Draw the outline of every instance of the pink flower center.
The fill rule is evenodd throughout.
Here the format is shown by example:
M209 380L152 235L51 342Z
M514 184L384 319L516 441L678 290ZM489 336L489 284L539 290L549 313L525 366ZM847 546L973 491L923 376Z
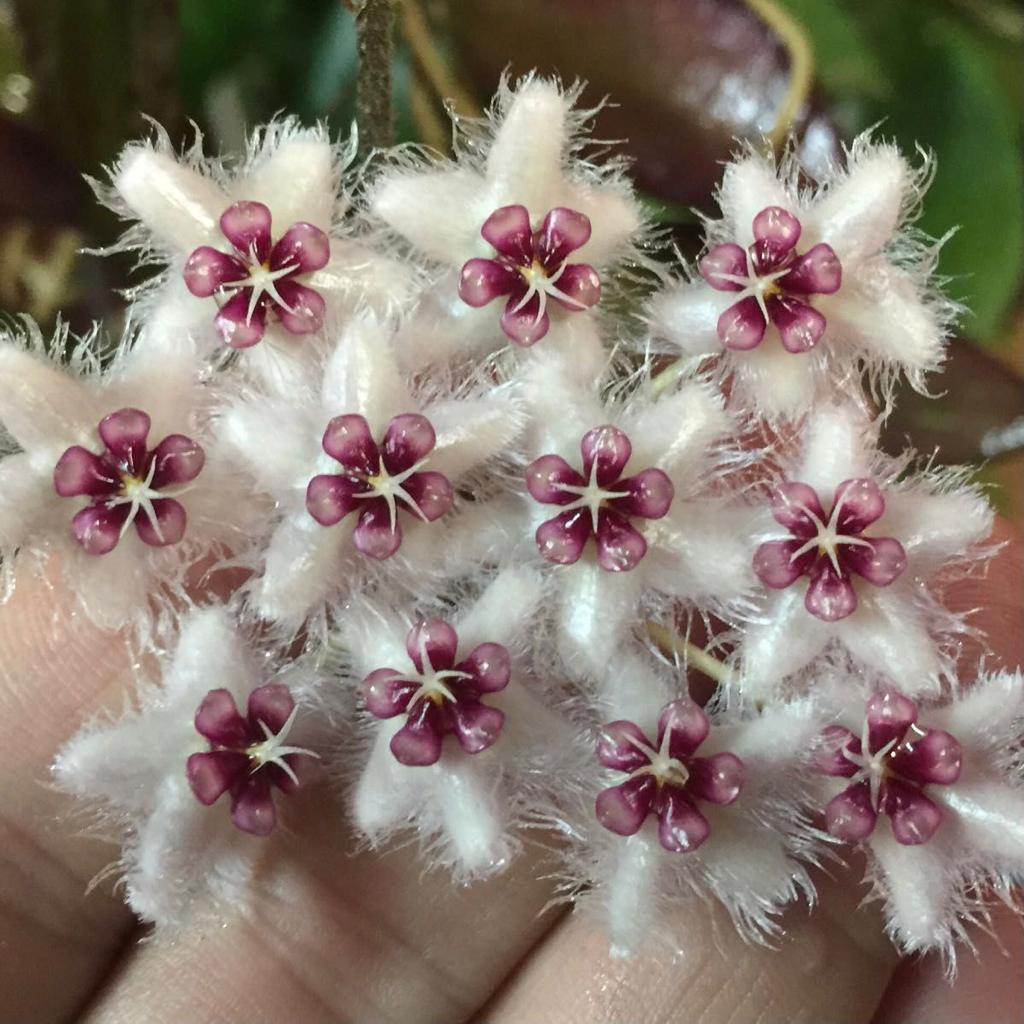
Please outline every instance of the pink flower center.
M205 459L203 448L182 434L167 435L153 450L146 447L151 421L144 411L128 408L111 413L98 423L98 433L106 449L98 455L79 445L66 449L54 468L54 487L61 497L89 497L90 503L72 518L71 537L89 554L100 555L110 552L133 525L141 541L152 546L166 546L179 542L185 534L186 512L178 500L202 469Z
M496 209L482 226L481 234L498 253L494 259L471 259L462 267L458 292L463 301L474 307L484 306L499 296L509 296L500 322L504 332L516 345L529 346L540 340L550 329L549 299L566 312L579 312L596 304L600 298L600 277L590 264L566 262L570 254L586 244L591 234L590 220L579 212L560 207L548 211L539 230L533 230L528 210L519 204Z
M716 290L736 292L736 301L720 315L717 325L718 334L725 347L734 350L747 350L760 345L769 322L777 328L783 347L793 354L806 352L818 344L827 326L826 318L807 301L813 294L830 294L839 290L842 278L841 264L834 250L827 243L819 243L800 255L795 247L801 233L801 221L781 207L770 207L761 211L753 220L754 243L746 251L735 242L713 246L702 260L700 266L701 275Z
M885 508L884 497L875 483L867 478L844 480L835 490L831 513L826 515L816 492L806 484L789 480L781 485L772 499L774 519L789 530L790 539L769 541L760 545L754 555L753 567L763 584L774 589L785 589L802 576L809 576L810 582L805 598L805 606L810 613L825 621L839 620L853 613L859 602L850 578L854 573L879 588L890 585L906 569L906 554L900 542L890 537L874 538L863 536L863 531L883 515Z
M849 842L864 839L874 831L879 813L889 816L895 838L903 845L916 845L930 840L941 823L942 809L923 792L926 785L951 785L960 777L962 758L960 744L946 731L917 726L917 705L895 690L875 694L868 701L860 737L838 724L825 729L814 760L820 773L849 780L849 784L826 806L825 815L830 833Z
M201 803L209 805L230 791L232 820L239 829L259 835L267 835L273 828L276 816L271 792L273 786L289 794L302 784L319 755L310 750L289 744L288 739L298 712L287 687L272 683L257 688L250 693L246 717L239 714L232 693L224 689L212 690L206 695L195 716L196 731L209 742L209 750L192 754L188 759L186 773L192 792Z
M321 444L325 452L342 465L341 473L315 475L307 485L306 506L311 516L324 526L333 526L357 509L361 509L353 537L357 550L375 559L389 558L400 546L402 535L398 514L399 508L404 507L424 522L433 522L450 511L455 496L451 484L443 474L423 469L437 440L432 425L420 414L408 413L394 417L387 426L382 441L378 445L365 418L356 414L337 416L329 422Z
M700 846L710 834L710 824L696 805L699 800L727 806L738 798L745 780L742 761L727 751L703 758L695 755L710 731L710 723L702 709L687 697L665 706L658 720L658 742L654 745L634 722L620 720L603 726L597 744L597 759L604 767L626 774L626 780L599 792L594 811L602 826L624 837L638 832L649 816L657 816L659 841L664 848L673 852L688 852Z
M233 253L226 253L209 246L201 246L191 254L184 267L184 280L190 292L198 297L215 296L224 302L215 318L215 327L225 343L238 349L256 345L264 336L268 314L273 312L284 328L292 334L309 334L323 326L325 303L319 293L298 281L297 277L324 268L330 259L330 243L326 234L312 224L301 222L292 225L275 244L271 238L271 212L263 203L240 200L227 209L220 218L221 231L233 247Z
M615 426L607 425L590 430L581 441L583 472L577 472L563 457L553 454L541 456L526 469L526 483L531 496L540 503L561 506L562 512L543 523L536 530L536 541L542 557L559 564L572 564L579 560L589 537L595 536L598 563L605 571L627 571L635 567L646 553L647 541L630 523L630 518L658 519L667 514L674 496L674 488L668 476L660 469L650 468L629 477L621 476L633 450L628 437Z
M404 714L406 721L390 740L391 751L400 763L410 766L432 765L440 758L444 736L453 733L464 752L475 755L491 746L497 739L504 723L504 712L481 702L480 696L505 689L511 677L511 660L508 651L500 644L484 643L477 646L463 659L457 662L458 637L451 626L440 620L421 620L408 634L405 645L414 669L403 672L390 668L377 669L362 681L362 695L367 708L376 718L387 719Z

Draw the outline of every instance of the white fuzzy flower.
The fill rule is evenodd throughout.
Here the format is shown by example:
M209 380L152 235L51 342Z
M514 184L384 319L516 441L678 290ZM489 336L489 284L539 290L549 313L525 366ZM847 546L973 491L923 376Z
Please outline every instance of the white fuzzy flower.
M692 907L689 923L708 914L701 901L719 899L745 937L758 940L780 931L774 916L789 902L814 890L800 857L813 860L820 837L810 824L805 766L820 723L809 702L772 706L752 716L705 712L688 697L679 697L678 684L634 652L623 650L616 656L613 671L619 682L617 692L603 703L586 789L590 799L570 825L581 842L571 855L570 870L593 882L594 888L584 901L598 906L606 919L613 955L660 947L676 952L669 914L679 920L681 908Z
M861 135L848 150L845 170L836 170L814 190L800 187L800 167L789 157L778 167L768 158L748 150L727 166L717 197L723 218L706 222L708 251L701 262L699 275L657 297L649 311L654 332L684 355L701 362L714 356L723 379L732 377L733 400L771 417L798 415L830 387L856 385L861 367L885 385L901 372L920 390L926 374L941 365L945 338L955 307L932 290L929 283L936 253L907 230L928 180L930 168L914 169L896 148Z
M783 462L783 477L764 504L762 530L747 549L756 573L768 589L760 619L746 624L738 647L742 666L741 692L748 697L763 697L784 679L802 671L824 652L847 655L864 668L931 689L950 668L946 643L964 624L940 607L941 584L968 571L971 563L985 557L976 547L989 535L993 520L992 509L960 469L907 472L909 458L890 459L876 450L878 424L853 405L824 405L805 422L797 453Z
M986 674L943 706L916 705L899 691L878 691L865 703L848 697L822 738L819 751L820 797L830 831L843 840L860 841L869 853L868 876L885 905L888 932L905 953L939 950L953 969L956 939L971 943L968 924L986 921L988 904L994 899L1012 900L1011 888L1024 875L1024 784L1021 769L1021 740L1024 735L1024 678L1019 672Z
M181 922L195 900L236 907L244 898L261 842L246 832L264 836L274 822L273 805L265 775L285 763L274 784L290 790L293 775L308 769L310 753L296 746L299 737L291 695L301 696L305 685L293 670L286 686L279 681L268 687L265 661L255 656L238 634L232 613L222 607L193 611L182 623L178 645L155 679L142 679L132 704L116 722L91 722L69 741L56 758L54 773L59 786L97 808L101 822L123 828L127 837L121 858L128 904L144 919L168 926ZM197 728L246 729L260 724L237 717L236 708L244 715L248 701L250 715L258 707L262 718L286 717L283 725L274 720L257 730L258 741L242 753L227 750L232 738L225 734L216 754L208 753L209 741ZM204 758L219 759L220 769L237 775L232 788L232 815L223 806L204 806L214 801L210 773L202 771ZM240 758L241 769L229 761Z
M729 443L736 426L720 395L701 380L688 380L656 398L646 377L626 400L602 402L594 389L574 383L561 358L540 356L521 380L530 418L520 544L548 563L552 595L550 608L558 650L571 672L604 678L610 658L640 622L642 614L668 611L681 601L720 611L739 608L755 583L743 537L751 527L751 511L730 498L723 474L736 457Z
M112 187L97 186L98 195L119 214L138 223L127 232L119 247L139 250L141 259L167 271L142 293L143 344L161 345L178 334L193 335L203 350L248 349L243 363L269 385L285 388L322 345L323 327L344 318L358 304L367 301L382 311L396 307L410 294L415 274L370 246L344 222L349 203L342 191L342 176L355 151L332 143L324 126L306 129L291 118L254 131L244 158L232 165L203 156L201 137L180 158L160 131L153 141L128 145L112 170Z
M523 417L508 388L485 385L457 394L442 391L415 395L396 367L392 347L392 328L367 313L351 318L323 369L285 398L250 393L226 406L219 421L219 435L230 456L246 467L258 490L272 498L280 515L258 562L259 575L251 587L251 605L262 616L294 630L325 604L359 590L368 580L384 577L418 591L450 547L459 545L456 514L450 531L445 528L454 499L453 484L506 450L521 432Z
M490 874L506 867L518 844L514 828L531 802L526 797L538 779L552 779L556 775L537 771L542 762L550 768L559 750L568 747L564 724L537 696L528 674L527 643L543 594L540 577L525 567L505 567L482 592L445 618L411 619L396 611L379 611L365 603L344 618L340 637L357 677L362 679L359 703L376 719L371 744L354 789L354 815L359 828L375 845L406 828L414 828L434 856L463 878Z
M515 84L503 83L488 121L476 126L459 121L455 162L386 167L370 191L369 209L410 245L415 255L439 267L438 279L420 309L421 332L408 356L424 364L468 353L492 351L508 342L572 351L575 372L597 374L605 361L593 312L617 267L635 257L643 215L617 161L600 168L583 156L584 130L594 111L576 109L579 88L564 90L555 82L531 76Z
M243 546L257 505L244 499L239 479L210 450L210 426L199 379L201 362L185 345L166 353L145 350L121 351L106 370L99 371L95 337L78 344L69 367L61 367L45 354L45 343L33 325L22 335L0 339L0 372L7 384L0 390L0 419L15 447L0 463L0 544L5 560L54 557L85 614L104 627L150 627L154 603L182 584L186 573L201 557ZM66 334L60 332L49 348L58 352L68 344Z

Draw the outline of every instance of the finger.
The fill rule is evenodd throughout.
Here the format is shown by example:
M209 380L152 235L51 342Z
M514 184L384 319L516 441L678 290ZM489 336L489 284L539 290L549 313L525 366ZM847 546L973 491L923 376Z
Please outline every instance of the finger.
M896 954L877 932L866 928L849 901L850 878L845 889L827 883L816 914L794 907L784 917L785 938L777 949L749 945L743 941L718 903L691 907L676 959L652 950L623 960L609 958L607 936L597 923L576 915L565 920L478 1018L478 1024L518 1024L534 1020L552 1024L680 1024L686 1020L706 1024L739 1024L746 1021L785 1022L789 1024L862 1024L869 1019L896 963Z
M681 956L675 962L654 952L625 960L610 960L604 931L580 914L563 919L479 1019L481 1024L509 1024L540 1019L549 1024L566 1022L670 1024L684 1020L698 1020L703 1024L724 1024L747 1020L856 1024L869 1021L887 986L896 956L884 936L876 907L859 912L855 905L864 893L855 870L851 878L819 886L819 906L809 918L794 907L784 917L786 939L777 951L744 944L719 908L679 913L677 934L683 935ZM980 590L971 582L948 589L952 609L983 608L974 620L1007 665L1019 664L1024 657L1024 596L1020 588L1021 543L1004 523L998 525L992 539L1009 544L993 563Z
M975 937L976 953L961 951L955 983L951 985L941 960L934 956L906 962L897 969L872 1024L961 1024L969 1020L981 1024L1001 1024L1018 1019L1024 1000L1024 930L1017 915L1005 909L994 915L993 934L979 932Z
M62 1021L87 998L134 926L134 919L107 885L85 895L90 882L116 859L111 844L83 835L85 820L76 817L73 801L49 787L49 772L54 754L83 723L96 714L123 708L133 677L133 660L126 637L98 629L77 609L55 562L41 570L20 572L13 596L0 610L0 777L3 781L3 798L0 802L0 991L6 996L0 1006L0 1021L34 1022ZM191 590L194 596L227 593L238 581L224 573L207 577L197 565Z
M273 840L250 907L225 920L198 913L173 940L158 934L126 960L85 1018L88 1024L175 1024L244 1020L249 1024L278 1024L285 1020L314 1024L406 1022L447 1024L468 1018L558 916L541 912L551 898L551 883L541 875L539 851L526 851L508 874L459 889L444 871L424 871L417 849L352 853L355 841L345 826L343 808L329 803L323 790L314 787L299 794L282 813L289 830Z
M0 611L0 777L3 781L3 798L0 802L0 951L0 1021L43 1023L65 1019L86 998L133 923L119 899L101 891L84 896L89 881L112 860L110 845L80 835L80 828L68 820L71 802L48 787L49 765L55 752L96 709L119 706L129 677L131 660L123 639L95 628L76 612L53 574L21 578L9 602Z
M967 1020L1000 1022L1013 1020L1024 1000L1024 934L1019 917L1004 909L994 915L993 935L979 930L972 936L977 945L976 955L964 950L959 957L956 984L950 985L941 959L932 955L900 964L872 1024L958 1024ZM997 573L986 578L965 580L950 588L947 600L958 609L984 608L981 626L990 636L1007 639L996 645L987 663L990 668L1014 670L1024 664L1024 598L1020 582L1024 577L1024 546L1015 530L1004 522L997 522L992 540L1008 545L1001 555ZM961 664L976 664L980 644L973 640L961 659Z

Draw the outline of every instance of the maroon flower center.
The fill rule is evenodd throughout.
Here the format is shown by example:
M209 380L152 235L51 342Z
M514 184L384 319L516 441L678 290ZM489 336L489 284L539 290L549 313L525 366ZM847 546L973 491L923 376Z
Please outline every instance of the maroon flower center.
M867 703L860 737L839 724L826 728L815 756L816 769L826 775L850 779L850 784L827 804L825 815L829 833L849 842L864 839L874 831L879 813L888 814L895 838L903 845L916 845L930 840L941 823L942 811L922 790L929 784L950 785L959 779L962 762L962 749L953 736L943 730L922 728L917 725L918 709L912 701L894 690L874 694Z
M380 445L375 442L366 418L355 414L337 416L329 422L322 441L323 450L342 466L342 473L315 475L307 485L306 506L311 516L324 526L333 526L356 509L361 509L353 536L357 550L370 557L384 560L400 547L402 534L398 516L399 507L405 507L424 522L435 521L449 511L453 502L453 487L442 473L422 470L436 443L436 435L431 424L423 415L409 413L396 416L389 422Z
M657 816L659 841L664 848L676 853L694 850L708 838L710 825L695 803L699 800L726 806L736 800L745 781L742 760L726 751L703 758L695 755L711 729L708 718L698 704L687 698L668 704L659 715L657 743L653 744L635 723L621 719L603 726L597 744L597 759L603 766L628 775L625 781L601 791L596 798L595 811L600 824L623 837L637 833L649 815Z
M725 243L712 247L700 262L700 274L714 289L737 293L737 300L720 315L717 325L718 335L727 348L743 351L761 344L768 323L773 323L787 352L805 353L819 343L827 325L825 317L808 302L810 295L835 293L841 285L842 269L836 252L827 243L819 243L800 255L795 246L801 234L801 224L795 216L780 207L768 207L760 212L753 220L754 243L746 251L737 243Z
M54 468L54 487L60 497L89 497L90 503L73 517L71 527L72 537L88 554L101 555L110 552L133 524L140 539L150 546L165 546L179 542L185 534L186 510L175 498L184 492L181 486L193 480L202 470L205 459L203 449L191 439L181 434L168 435L152 451L146 446L151 420L144 411L128 408L113 412L100 421L97 430L106 450L98 455L79 445L66 449Z
M504 722L504 712L481 703L480 696L505 689L510 679L512 662L506 648L496 642L477 645L463 660L457 662L458 637L453 628L439 619L419 621L407 635L406 648L413 665L413 672L382 668L370 673L362 682L362 695L367 708L376 718L387 719L405 714L406 722L390 740L390 749L400 763L410 766L433 765L441 757L443 737L452 732L465 753L475 754L487 749L497 740Z
M807 484L791 481L781 484L773 498L772 509L775 520L789 530L790 539L769 541L760 545L754 555L753 568L763 584L774 589L785 589L802 576L809 576L810 582L805 598L805 606L810 613L825 621L835 621L852 614L859 602L850 578L853 573L880 587L890 585L907 568L904 547L894 537L871 538L863 536L863 531L883 515L885 508L884 496L871 479L859 478L844 481L836 488L831 513L826 515L816 492Z
M591 234L591 223L583 213L560 207L549 210L538 230L533 230L528 210L519 204L497 209L483 224L481 234L497 251L495 259L471 259L462 268L459 287L460 298L469 305L480 308L500 296L509 296L500 322L504 332L516 345L529 346L540 340L549 331L548 299L552 300L565 311L578 312L594 305L600 300L601 286L597 271L590 264L566 262L570 254L586 244Z
M268 313L272 311L285 329L294 334L308 334L319 330L324 320L325 302L318 292L298 282L298 276L322 269L330 259L329 236L312 224L301 222L292 225L276 243L272 243L270 210L262 203L240 200L227 209L220 218L220 229L235 251L226 253L209 246L200 246L188 258L183 273L187 289L199 298L215 296L225 300L215 318L215 327L225 343L238 349L256 345L264 337Z
M309 774L318 755L310 750L288 744L287 740L298 711L286 686L272 683L254 689L249 697L245 718L238 711L233 697L227 689L212 690L206 695L195 716L195 728L209 743L210 750L192 754L187 761L186 774L194 795L203 805L211 805L226 792L231 792L231 820L240 829L258 835L268 835L275 825L276 816L271 791L274 786L286 793L293 793Z
M550 454L538 458L526 470L526 483L531 496L540 503L562 506L562 512L538 526L535 537L540 553L551 562L571 565L580 559L589 536L595 536L598 563L605 571L627 571L635 567L646 553L646 540L630 523L630 517L653 519L664 517L675 495L671 481L661 469L650 468L628 477L621 477L632 453L632 446L626 434L610 424L590 430L581 440L583 473L578 472L561 456Z

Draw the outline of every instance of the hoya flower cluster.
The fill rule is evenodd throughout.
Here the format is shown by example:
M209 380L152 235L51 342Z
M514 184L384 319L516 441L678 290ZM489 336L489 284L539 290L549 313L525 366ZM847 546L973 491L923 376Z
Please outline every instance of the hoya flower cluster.
M99 335L78 342L60 366L31 325L2 341L0 414L11 441L0 465L0 545L14 580L51 562L83 615L125 635L144 657L122 718L88 722L56 758L57 780L123 830L126 896L141 916L172 927L192 901L242 900L265 837L283 821L301 834L295 795L322 815L348 815L375 847L412 835L460 881L506 870L540 821L569 837L560 871L606 921L616 951L672 935L665 909L718 899L747 937L771 935L785 904L814 892L808 867L842 847L859 846L899 946L946 951L984 907L984 886L1007 887L1024 869L1024 834L1001 825L1024 811L1019 766L1024 690L1020 674L957 678L956 645L971 623L943 609L943 589L984 561L993 514L964 471L940 471L878 450L879 426L899 376L920 387L941 362L952 309L933 286L934 251L907 229L928 175L887 144L861 137L826 181L809 182L794 162L745 149L726 167L700 261L679 266L649 226L622 164L591 151L578 91L535 76L503 85L487 119L459 123L452 161L384 152L362 167L323 130L285 121L260 130L236 162L209 159L199 141L180 155L163 136L127 148L99 195L130 222L123 243L156 272L134 296L130 331L107 359ZM224 567L236 585L215 599L199 582ZM703 707L688 685L699 668L718 686Z

